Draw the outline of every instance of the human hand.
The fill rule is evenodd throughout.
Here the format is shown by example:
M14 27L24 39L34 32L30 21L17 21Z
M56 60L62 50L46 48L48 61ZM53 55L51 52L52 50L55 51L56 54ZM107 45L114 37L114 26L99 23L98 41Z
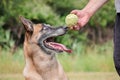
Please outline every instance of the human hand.
M79 29L86 25L89 20L91 16L89 13L83 10L74 10L72 11L71 12L71 13L77 15L79 19L78 20L77 24L71 28L75 29L73 30L81 30Z

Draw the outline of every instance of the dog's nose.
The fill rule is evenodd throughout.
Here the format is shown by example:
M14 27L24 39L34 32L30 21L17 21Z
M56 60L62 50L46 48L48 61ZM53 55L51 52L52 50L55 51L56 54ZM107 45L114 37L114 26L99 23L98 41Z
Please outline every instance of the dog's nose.
M65 26L66 27L63 27L67 32L69 28Z

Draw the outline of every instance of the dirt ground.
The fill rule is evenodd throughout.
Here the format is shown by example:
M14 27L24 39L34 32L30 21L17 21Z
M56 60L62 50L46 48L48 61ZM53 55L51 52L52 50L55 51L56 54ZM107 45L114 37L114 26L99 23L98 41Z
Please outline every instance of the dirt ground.
M116 74L118 73L112 72L105 72L107 73L101 72L80 72L78 73L74 72L70 72L72 73L67 73L68 76L70 80L120 80L120 77ZM24 76L23 78L22 74L0 74L0 80L24 80Z

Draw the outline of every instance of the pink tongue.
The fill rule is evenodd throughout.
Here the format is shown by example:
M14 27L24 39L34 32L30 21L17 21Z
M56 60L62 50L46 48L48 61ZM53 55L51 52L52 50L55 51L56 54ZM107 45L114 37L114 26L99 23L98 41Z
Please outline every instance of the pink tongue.
M50 45L56 49L64 51L70 53L72 52L72 50L65 48L67 47L63 45L58 43L52 42L50 42Z

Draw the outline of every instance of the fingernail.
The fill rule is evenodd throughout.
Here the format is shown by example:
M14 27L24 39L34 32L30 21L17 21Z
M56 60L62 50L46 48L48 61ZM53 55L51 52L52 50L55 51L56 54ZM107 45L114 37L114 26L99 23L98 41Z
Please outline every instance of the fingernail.
M77 30L81 29L79 28L81 27L76 27Z

